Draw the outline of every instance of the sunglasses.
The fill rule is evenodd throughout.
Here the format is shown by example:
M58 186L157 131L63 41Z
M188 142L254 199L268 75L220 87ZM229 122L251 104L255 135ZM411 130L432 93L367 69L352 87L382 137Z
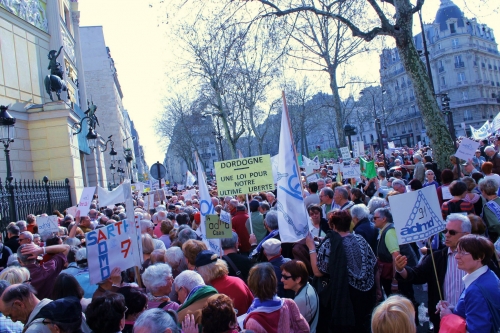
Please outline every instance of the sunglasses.
M282 278L286 280L293 278L293 276L289 275L288 276L283 274L282 273Z
M452 236L453 236L459 233L464 233L462 232L461 232L453 230L444 229L443 232L443 234L447 234L448 233Z

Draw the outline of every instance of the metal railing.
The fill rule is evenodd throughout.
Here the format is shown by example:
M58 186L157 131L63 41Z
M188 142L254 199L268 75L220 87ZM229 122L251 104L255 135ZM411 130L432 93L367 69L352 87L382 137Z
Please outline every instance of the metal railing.
M21 220L25 220L27 215L32 214L38 215L44 213L51 215L54 210L58 210L61 212L72 206L71 194L70 190L69 181L67 178L63 181L50 181L46 176L41 180L14 180L10 183L0 181L0 232L3 232L9 223Z

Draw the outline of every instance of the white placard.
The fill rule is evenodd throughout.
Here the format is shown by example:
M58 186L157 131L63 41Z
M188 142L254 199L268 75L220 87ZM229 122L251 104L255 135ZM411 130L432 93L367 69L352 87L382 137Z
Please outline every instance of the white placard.
M94 187L85 187L82 192L82 194L80 198L80 201L78 205L78 209L80 210L80 216L84 216L88 215L90 209L90 205L92 202L93 198L96 188Z
M341 164L337 163L335 163L334 165L333 163L332 172L336 174L342 171L342 168Z
M463 160L469 161L468 160L473 158L475 154L475 153L479 146L479 142L474 141L467 138L463 138L455 154L455 156Z
M311 165L305 165L304 167L306 175L313 173L313 172L315 168L315 166Z
M66 209L66 214L72 215L74 218L78 210L77 206L73 206Z
M230 213L223 210L221 210L220 216L220 220L223 222L227 223L231 223L231 215Z
M388 142L388 148L391 149L395 149L395 145L394 142Z
M354 165L350 165L348 166L344 165L343 168L343 178L359 178L361 174L360 167L361 166L356 164Z
M364 148L364 142L362 141L357 141L353 143L353 156L356 158L362 156L364 156L365 153Z
M399 244L404 244L426 239L439 232L445 229L445 224L443 220L436 190L433 186L423 187L423 189L389 197L389 201L391 209L393 215L394 223Z
M40 216L36 218L36 220L38 227L38 233L41 234L48 231L49 232L57 232L59 231L58 224L58 217L54 215L52 216Z
M351 159L351 155L350 152L349 147L342 147L340 148L341 154L343 159Z
M442 196L443 199L446 200L452 199L453 197L449 189L449 186L441 186Z

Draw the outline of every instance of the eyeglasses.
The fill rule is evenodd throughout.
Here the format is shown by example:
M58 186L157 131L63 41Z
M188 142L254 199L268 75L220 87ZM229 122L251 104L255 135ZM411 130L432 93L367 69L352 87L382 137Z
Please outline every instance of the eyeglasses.
M282 273L282 278L286 280L293 278L293 276L289 275L288 276L283 274Z
M29 239L27 238L21 238L23 239L19 238L18 241L19 243L23 241Z
M443 232L443 234L447 234L448 233L452 236L454 236L459 233L465 233L463 232L452 230L444 229Z
M378 216L373 216L373 218L374 220L382 217Z
M471 254L465 251L457 251L455 254L455 256L460 255L461 257L464 256Z

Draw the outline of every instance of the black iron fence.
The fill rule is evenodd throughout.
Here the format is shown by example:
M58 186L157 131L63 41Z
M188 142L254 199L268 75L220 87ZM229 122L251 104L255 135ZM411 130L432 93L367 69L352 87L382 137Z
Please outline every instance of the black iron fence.
M54 210L58 210L61 212L72 205L69 181L67 178L63 181L50 181L46 176L41 180L14 180L11 182L3 182L0 178L0 232L4 231L7 225L11 222L21 220L25 220L27 215L32 214L38 215L44 213L51 215Z

